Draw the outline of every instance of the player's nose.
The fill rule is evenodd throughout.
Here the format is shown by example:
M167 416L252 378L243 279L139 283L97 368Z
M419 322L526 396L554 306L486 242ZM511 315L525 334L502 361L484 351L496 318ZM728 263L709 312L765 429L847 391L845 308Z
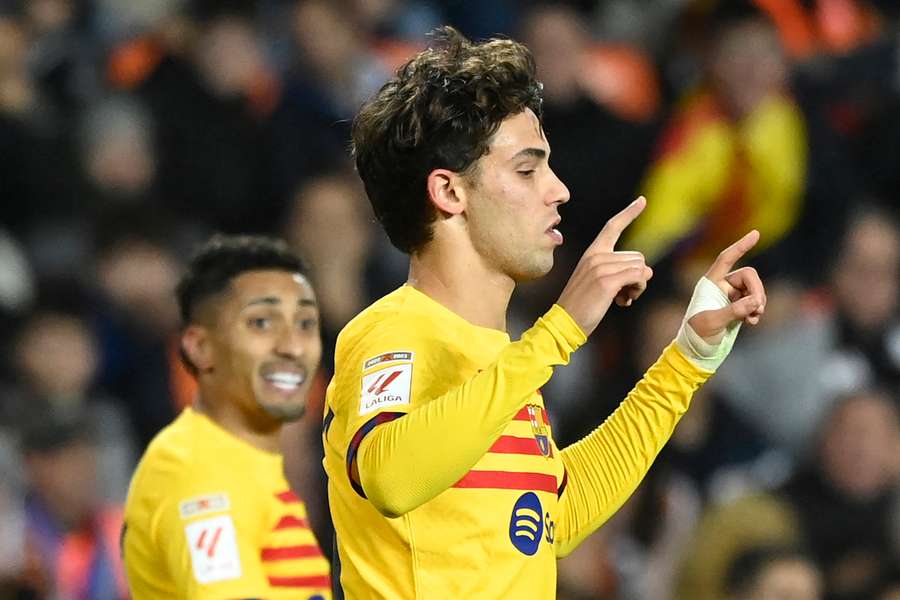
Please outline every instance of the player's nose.
M553 181L553 185L551 187L551 192L548 197L550 198L550 204L564 204L570 200L570 193L567 187L551 168L551 173Z
M306 351L306 337L301 332L294 328L287 327L278 338L276 342L275 350L278 355L294 359L302 357Z

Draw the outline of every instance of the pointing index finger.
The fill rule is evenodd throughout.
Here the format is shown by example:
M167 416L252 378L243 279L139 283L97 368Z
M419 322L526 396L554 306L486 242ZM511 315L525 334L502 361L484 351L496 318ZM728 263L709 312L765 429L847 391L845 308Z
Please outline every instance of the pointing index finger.
M641 195L624 209L609 219L590 246L587 252L595 251L604 252L612 252L622 233L637 217L643 210L646 205L646 199Z
M728 247L720 253L707 272L706 277L712 281L716 281L725 277L733 268L736 263L751 249L755 246L761 236L758 231L754 229L749 232L737 241Z

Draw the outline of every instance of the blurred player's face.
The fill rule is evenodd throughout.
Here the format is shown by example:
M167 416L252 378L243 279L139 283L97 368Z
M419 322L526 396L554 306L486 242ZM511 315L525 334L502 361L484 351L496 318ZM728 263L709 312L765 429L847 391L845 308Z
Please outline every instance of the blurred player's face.
M848 236L847 241L837 263L833 277L833 291L838 303L838 309L856 329L868 333L880 333L894 316L900 303L900 236L892 223L875 216L870 216L855 223Z
M96 491L96 458L94 448L84 441L75 441L60 448L31 454L27 458L28 474L33 490L59 521L66 527L72 527L85 519L97 504Z
M886 397L862 395L849 400L839 408L826 427L822 443L820 464L831 483L846 494L858 499L867 500L877 496L893 485L896 480L896 455L900 434L896 409Z
M97 349L85 323L74 317L49 313L37 319L23 335L17 347L17 361L25 379L35 392L63 398L80 396L87 389L94 375L98 362Z
M786 86L788 70L775 29L763 21L749 20L723 32L714 47L710 63L710 74L714 86L719 96L733 116L742 118L759 106L761 102L771 95L779 92Z
M761 575L758 584L754 590L747 596L748 600L819 600L822 596L820 575L812 565L798 560L796 561L781 561L768 566Z
M489 152L479 160L470 176L471 198L466 209L469 234L476 250L490 265L518 281L528 281L545 275L552 267L554 249L564 241L557 228L559 221L558 207L569 200L569 191L551 169L548 161L550 149L536 116L529 108L521 113L505 119L491 141Z
M322 350L319 326L319 314L313 290L305 278L298 274L275 270L246 272L235 278L221 305L217 326L209 332L213 355L213 369L218 394L227 396L250 415L263 414L278 421L296 420L304 414L306 397L319 364Z

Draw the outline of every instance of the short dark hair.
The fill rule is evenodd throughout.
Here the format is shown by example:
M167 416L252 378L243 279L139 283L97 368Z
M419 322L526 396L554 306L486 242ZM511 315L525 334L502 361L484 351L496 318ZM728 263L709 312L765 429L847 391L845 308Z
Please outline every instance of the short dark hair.
M306 274L307 270L301 258L291 250L284 240L263 236L216 234L197 250L188 263L187 269L176 288L176 294L183 326L195 320L197 307L206 300L223 292L235 277L248 271L269 270L279 270L295 273ZM196 369L182 351L182 358L191 373L197 373Z
M398 69L397 73L358 113L352 125L353 154L356 166L376 215L394 246L407 253L413 253L430 241L436 212L427 200L426 183L428 174L438 167L462 173L488 151L490 139L505 119L529 108L541 119L541 83L536 80L534 58L524 45L508 39L494 39L474 44L453 28L446 26L432 32L434 43Z

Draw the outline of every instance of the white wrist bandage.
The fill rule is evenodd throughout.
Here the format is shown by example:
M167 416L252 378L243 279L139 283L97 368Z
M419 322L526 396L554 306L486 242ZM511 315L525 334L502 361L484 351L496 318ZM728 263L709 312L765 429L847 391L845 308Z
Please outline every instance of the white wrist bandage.
M675 341L689 360L699 367L714 372L722 363L729 354L738 334L741 324L740 320L734 321L715 339L701 337L688 323L689 319L700 312L708 310L717 310L728 306L730 301L726 294L714 283L706 277L702 277L697 284Z

